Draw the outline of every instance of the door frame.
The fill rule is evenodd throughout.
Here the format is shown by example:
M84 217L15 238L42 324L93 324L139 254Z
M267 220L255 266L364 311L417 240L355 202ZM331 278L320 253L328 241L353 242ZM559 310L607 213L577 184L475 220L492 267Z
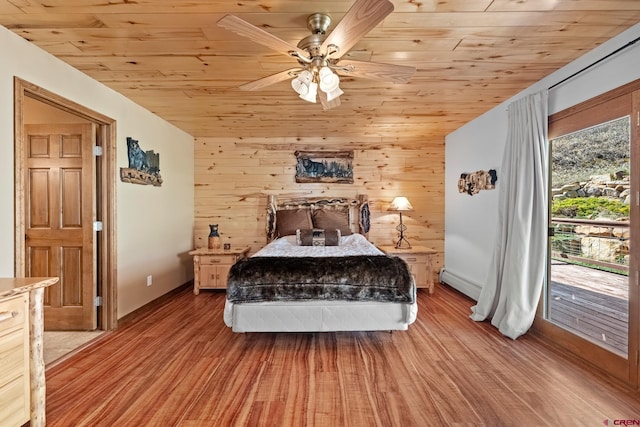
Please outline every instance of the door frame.
M26 146L24 130L24 98L29 97L85 119L95 124L97 128L96 136L98 145L102 147L101 161L97 163L96 172L97 187L93 190L96 197L96 219L103 222L103 231L97 233L94 248L95 261L98 268L98 277L95 278L98 284L97 292L103 301L98 311L98 329L111 330L117 328L117 309L116 264L117 260L116 229L116 196L115 192L116 180L116 121L110 118L20 78L14 76L14 160L15 246L15 277L24 277L26 265L25 232L25 214L24 163L22 154Z
M533 327L536 332L556 344L622 381L635 389L640 389L640 289L639 285L640 251L631 251L629 270L629 344L627 358L616 355L597 345L577 336L546 319L548 283L548 276L550 272L550 248L548 248L547 265L547 275ZM640 102L640 79L629 83L554 114L549 117L549 126L560 120L587 110L596 110L598 106L624 96L629 96L631 105L624 108L631 116L630 142L631 170L631 192L634 196L630 206L632 219L630 229L631 247L640 241L640 171ZM585 117L585 122L574 122L570 129L555 125L555 134L550 134L549 138L568 133L582 126L587 127L593 123L592 117ZM607 110L605 114L596 116L604 121L619 117L619 112ZM549 195L549 208L551 198Z

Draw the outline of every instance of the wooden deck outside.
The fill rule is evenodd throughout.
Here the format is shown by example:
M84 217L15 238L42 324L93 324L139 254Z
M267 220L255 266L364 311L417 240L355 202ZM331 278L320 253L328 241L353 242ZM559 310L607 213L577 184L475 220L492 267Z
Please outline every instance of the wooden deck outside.
M553 260L551 271L549 307L549 320L570 331L600 345L609 350L626 357L628 350L628 277L626 276L566 263L558 260Z

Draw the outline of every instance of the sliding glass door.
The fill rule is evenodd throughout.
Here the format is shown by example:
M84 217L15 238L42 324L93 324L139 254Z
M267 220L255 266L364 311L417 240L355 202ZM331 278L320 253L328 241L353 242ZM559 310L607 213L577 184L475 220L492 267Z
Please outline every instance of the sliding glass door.
M556 342L626 382L638 385L638 290L629 279L637 277L638 262L631 249L637 239L638 198L637 123L633 119L639 114L634 104L640 96L640 83L607 94L552 116L549 123L550 212L549 217L548 272L538 329Z
M553 323L622 357L628 357L629 288L628 273L629 269L630 169L630 117L626 116L555 138L550 141L551 157L551 169L550 276L547 298L547 318Z

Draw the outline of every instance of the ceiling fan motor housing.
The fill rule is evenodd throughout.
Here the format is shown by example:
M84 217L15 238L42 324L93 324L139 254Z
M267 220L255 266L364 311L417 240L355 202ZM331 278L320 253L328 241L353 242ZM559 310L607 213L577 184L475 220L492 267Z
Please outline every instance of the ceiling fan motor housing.
M307 19L307 27L311 32L313 34L319 34L317 33L325 34L331 23L331 19L328 15L320 13L314 13L316 14L309 15Z
M311 58L319 56L324 56L325 53L320 51L320 49L326 37L326 32L332 22L328 15L320 13L314 13L316 14L309 15L307 19L307 27L311 32L312 34L302 39L297 45L297 47L308 52L309 52Z

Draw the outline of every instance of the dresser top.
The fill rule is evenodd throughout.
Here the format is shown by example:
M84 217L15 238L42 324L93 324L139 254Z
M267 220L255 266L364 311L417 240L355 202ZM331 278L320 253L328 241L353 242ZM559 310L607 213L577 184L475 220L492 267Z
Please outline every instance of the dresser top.
M51 278L42 277L40 278L0 278L0 298L15 295L33 290L38 288L50 286L58 282L59 278L55 277Z

